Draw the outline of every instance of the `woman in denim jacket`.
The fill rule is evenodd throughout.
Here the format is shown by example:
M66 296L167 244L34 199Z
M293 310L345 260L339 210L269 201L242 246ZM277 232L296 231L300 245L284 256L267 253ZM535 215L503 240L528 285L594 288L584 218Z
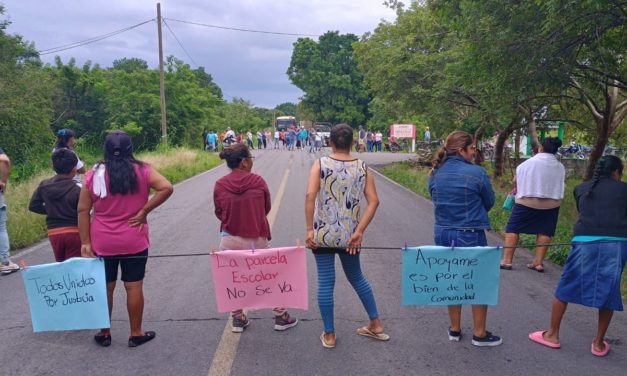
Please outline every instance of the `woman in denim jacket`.
M488 176L484 169L471 163L477 150L471 134L461 131L455 131L448 135L444 146L437 154L434 160L429 180L429 189L434 206L435 216L435 226L434 230L435 244L441 246L449 246L454 245L460 247L487 246L487 240L484 230L491 228L488 217L488 211L494 204L494 192ZM472 305L472 310L474 325L472 344L476 346L496 346L502 343L502 339L486 330L487 305ZM449 305L448 309L451 323L448 331L449 341L459 341L461 337L461 305Z

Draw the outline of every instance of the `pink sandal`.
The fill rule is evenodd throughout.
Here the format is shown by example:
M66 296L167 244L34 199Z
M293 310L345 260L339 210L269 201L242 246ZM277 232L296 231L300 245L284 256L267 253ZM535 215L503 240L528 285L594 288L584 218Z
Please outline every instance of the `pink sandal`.
M602 351L596 351L594 347L594 343L592 343L591 348L591 353L596 356L598 357L602 357L606 356L609 352L610 350L610 346L608 342L603 340L604 348Z
M558 349L561 347L560 343L554 343L546 340L543 335L547 331L535 331L537 332L530 333L528 336L530 340L542 345L554 349Z

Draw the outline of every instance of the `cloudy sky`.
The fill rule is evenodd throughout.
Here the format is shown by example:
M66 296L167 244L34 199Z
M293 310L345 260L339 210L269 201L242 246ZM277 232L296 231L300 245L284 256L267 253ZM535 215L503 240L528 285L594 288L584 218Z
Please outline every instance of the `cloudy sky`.
M161 0L162 16L189 55L181 47L167 27L163 28L164 56L173 55L194 67L201 66L214 77L214 81L221 87L227 100L237 97L247 99L257 106L271 108L283 102L297 102L303 93L290 82L286 74L289 65L293 44L299 36L291 36L244 32L212 28L179 22L186 21L203 24L244 29L313 35L320 35L330 30L360 35L374 29L382 19L394 20L394 12L383 5L383 0L204 0ZM0 0L5 7L5 15L12 23L8 29L9 33L22 35L26 40L34 42L36 47L40 51L81 41L138 24L156 17L156 0ZM128 31L94 43L56 53L41 56L44 62L52 63L56 54L65 62L74 56L79 66L88 60L108 68L114 60L125 57L136 57L147 61L150 67L158 67L157 23L153 21Z

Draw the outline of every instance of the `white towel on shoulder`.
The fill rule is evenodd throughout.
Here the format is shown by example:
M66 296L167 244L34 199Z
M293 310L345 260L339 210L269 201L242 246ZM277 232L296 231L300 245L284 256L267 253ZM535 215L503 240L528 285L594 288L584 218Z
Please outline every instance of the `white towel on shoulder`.
M93 191L95 195L101 198L105 198L107 196L106 179L105 181L106 166L103 164L98 164L93 167L94 172L93 179Z

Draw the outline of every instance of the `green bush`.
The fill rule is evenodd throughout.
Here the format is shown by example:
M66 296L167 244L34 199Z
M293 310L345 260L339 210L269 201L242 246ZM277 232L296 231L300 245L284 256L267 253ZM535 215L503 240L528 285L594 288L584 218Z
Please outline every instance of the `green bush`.
M28 205L31 196L41 180L52 177L53 173L48 163L47 169L42 164L39 168L39 173L17 182L10 180L5 197L7 204L7 223L11 247L14 250L30 245L46 236L45 216L33 213L28 210ZM139 159L148 162L173 183L178 182L214 167L221 163L217 155L194 149L161 147L158 151L141 153L135 157ZM101 152L92 148L78 147L77 151L88 169L102 158Z
M573 234L574 225L578 217L573 191L576 185L581 183L580 179L570 178L566 180L565 191L565 196L562 202L555 236L551 239L554 246L550 247L546 257L553 262L559 265L564 265L570 250L570 244ZM431 198L428 189L428 168L414 166L406 162L402 162L383 167L380 171L388 177L418 194L426 198ZM490 222L493 229L498 233L504 234L505 227L509 218L510 212L502 209L502 204L511 188L512 177L511 172L497 181L492 181L495 192L495 205L489 213ZM535 236L522 234L520 240L520 246L533 250L535 242ZM623 299L627 299L627 274L623 273L621 288ZM491 169L488 165L487 169L489 174Z

